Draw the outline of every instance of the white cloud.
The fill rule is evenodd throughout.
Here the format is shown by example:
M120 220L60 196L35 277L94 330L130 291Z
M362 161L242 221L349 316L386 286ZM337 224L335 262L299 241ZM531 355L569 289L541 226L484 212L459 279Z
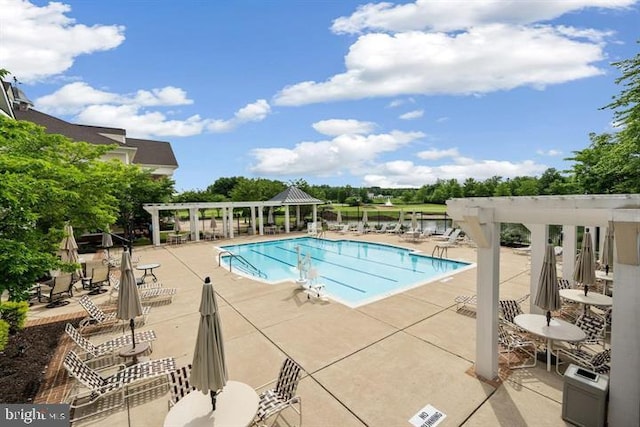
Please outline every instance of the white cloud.
M487 160L475 160L467 158L460 158L451 163L438 166L428 166L416 164L410 161L394 161L381 164L371 172L363 176L364 186L377 186L391 188L412 187L416 188L428 184L433 184L439 179L455 179L461 182L468 178L473 178L477 180L485 180L495 176L500 176L504 178L513 178L517 176L526 176L539 175L548 167L529 160L518 162Z
M415 103L415 99L410 97L409 98L392 100L387 106L387 108L394 108L407 104L411 104Z
M554 157L562 155L562 151L557 150L553 149L548 149L550 150L537 150L536 153L543 156L547 156Z
M0 0L0 29L1 33L0 54L0 64L23 82L30 82L62 73L72 66L77 56L112 49L120 45L125 39L123 25L97 25L89 26L77 23L65 15L71 11L71 6L57 2L50 2L45 6L39 7L27 1L13 0Z
M330 140L297 143L292 149L280 148L263 148L255 149L250 153L256 162L250 167L255 174L280 176L285 175L304 175L327 176L338 175L345 171L358 175L364 174L371 166L379 155L386 152L392 152L425 136L422 132L412 132L392 131L388 133L364 135L356 134L345 134L336 136Z
M427 160L437 160L448 157L456 157L460 156L459 152L457 148L452 148L450 149L442 150L432 149L419 152L417 155L420 159Z
M442 123L445 122L449 120L449 117L440 117L436 119L437 124L438 123Z
M324 82L306 81L283 88L275 97L276 105L297 105L372 97L390 97L415 94L431 95L444 94L480 94L526 86L538 88L603 74L594 64L604 58L603 45L571 39L563 32L549 26L530 27L501 24L493 24L472 28L464 32L448 34L442 33L427 33L416 31L394 34L364 34L350 48L345 60L346 72L333 76Z
M399 116L400 119L405 120L411 120L423 117L424 113L424 110L414 110L403 114Z
M171 86L147 90L142 89L130 94L120 94L94 88L84 82L75 82L66 85L55 92L37 99L35 105L37 109L55 115L71 115L76 123L122 128L127 129L127 136L145 138L155 136L166 137L175 136L182 137L196 135L205 132L228 132L245 123L264 120L271 111L269 104L263 98L241 108L228 120L204 118L197 114L184 119L169 119L167 115L176 113L166 109L171 107L194 104L183 89Z
M513 24L527 24L554 19L566 13L594 7L603 8L624 8L632 5L637 0L588 0L556 1L524 0L477 0L461 3L457 1L425 0L417 0L413 3L397 5L388 2L367 4L359 7L352 15L334 20L331 30L339 34L345 33L358 34L366 31L399 32L419 30L442 31L453 31L498 22Z
M51 94L38 98L35 102L36 107L48 113L65 115L78 114L91 105L113 104L145 106L172 106L193 104L192 100L188 99L184 90L171 86L149 90L139 90L132 94L119 94L96 89L84 82L75 82L66 85Z
M329 136L336 136L346 134L369 134L375 129L376 124L372 122L353 120L355 119L331 119L327 120L322 120L311 125L319 133Z

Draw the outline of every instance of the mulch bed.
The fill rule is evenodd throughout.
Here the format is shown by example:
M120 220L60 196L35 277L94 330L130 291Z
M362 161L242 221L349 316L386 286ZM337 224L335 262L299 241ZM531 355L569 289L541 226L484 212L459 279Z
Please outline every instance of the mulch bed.
M0 403L12 404L33 402L43 381L48 366L57 349L60 338L64 333L66 323L70 321L64 321L28 327L10 336L8 344L0 354ZM70 322L77 326L78 320Z

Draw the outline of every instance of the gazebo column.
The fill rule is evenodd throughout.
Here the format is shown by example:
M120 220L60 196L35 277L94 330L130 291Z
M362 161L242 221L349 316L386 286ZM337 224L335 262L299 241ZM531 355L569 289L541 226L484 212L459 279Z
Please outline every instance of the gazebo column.
M228 233L227 216L227 208L222 206L221 211L222 233L225 238L228 237Z
M545 224L524 224L531 231L531 257L530 280L530 296L529 301L531 313L542 314L543 310L536 306L534 302L537 291L539 279L543 264L546 245L549 237L548 226Z
M263 212L264 208L263 206L259 206L258 211L258 217L259 231L259 235L264 235L264 223Z
M639 242L640 226L637 216L634 222L617 222L614 215L614 240L616 248L614 260L614 269L615 279L614 283L611 338L612 358L611 362L608 421L611 427L638 425L640 418L640 335L638 331L640 320L640 255Z
M233 239L234 237L233 215L233 207L229 207L228 210L228 217L227 215L228 226L229 238Z
M256 206L252 206L250 207L251 217L251 224L252 234L255 235L256 235Z
M563 246L562 257L562 277L572 283L573 283L573 273L575 269L576 250L577 240L577 227L572 225L564 225L562 229L563 235L562 248Z
M151 214L152 226L152 241L155 246L159 246L161 243L160 235L159 212L158 210L153 210Z
M462 229L477 244L477 271L476 294L477 299L476 322L476 354L475 371L477 375L486 379L492 380L498 377L498 319L500 244L500 223L494 221L494 210L486 208L467 208L455 219Z
M197 207L191 207L193 208L189 208L190 228L191 241L198 241L200 240L199 236L198 223L199 225L198 217L197 215L198 211Z
M289 205L285 205L285 233L289 233L290 231L290 218Z
M298 230L300 228L301 224L301 210L300 205L296 205L296 223L295 221L296 226L296 230Z
M314 225L316 232L319 232L320 230L317 223L317 205L314 204L312 207L312 221Z

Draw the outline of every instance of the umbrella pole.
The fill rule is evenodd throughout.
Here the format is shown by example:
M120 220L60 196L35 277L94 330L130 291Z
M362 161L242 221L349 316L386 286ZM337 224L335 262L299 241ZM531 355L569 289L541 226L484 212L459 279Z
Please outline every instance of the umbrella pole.
M134 318L130 319L130 325L132 336L132 348L135 349L136 345L134 329Z
M216 407L217 392L216 392L212 390L211 389L210 393L212 405L212 411L215 411Z
M551 315L551 311L547 310L546 315L547 322L547 326L550 326Z

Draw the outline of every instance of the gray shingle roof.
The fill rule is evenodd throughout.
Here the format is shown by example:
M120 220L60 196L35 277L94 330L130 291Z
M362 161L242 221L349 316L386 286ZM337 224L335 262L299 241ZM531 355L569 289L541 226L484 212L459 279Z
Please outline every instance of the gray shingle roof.
M138 149L133 160L133 164L158 165L173 166L177 167L178 164L171 146L169 142L127 138L127 145Z
M294 204L298 205L313 204L323 204L324 202L311 196L298 188L293 186L288 188L272 198L270 201L276 201L280 202L284 204Z

